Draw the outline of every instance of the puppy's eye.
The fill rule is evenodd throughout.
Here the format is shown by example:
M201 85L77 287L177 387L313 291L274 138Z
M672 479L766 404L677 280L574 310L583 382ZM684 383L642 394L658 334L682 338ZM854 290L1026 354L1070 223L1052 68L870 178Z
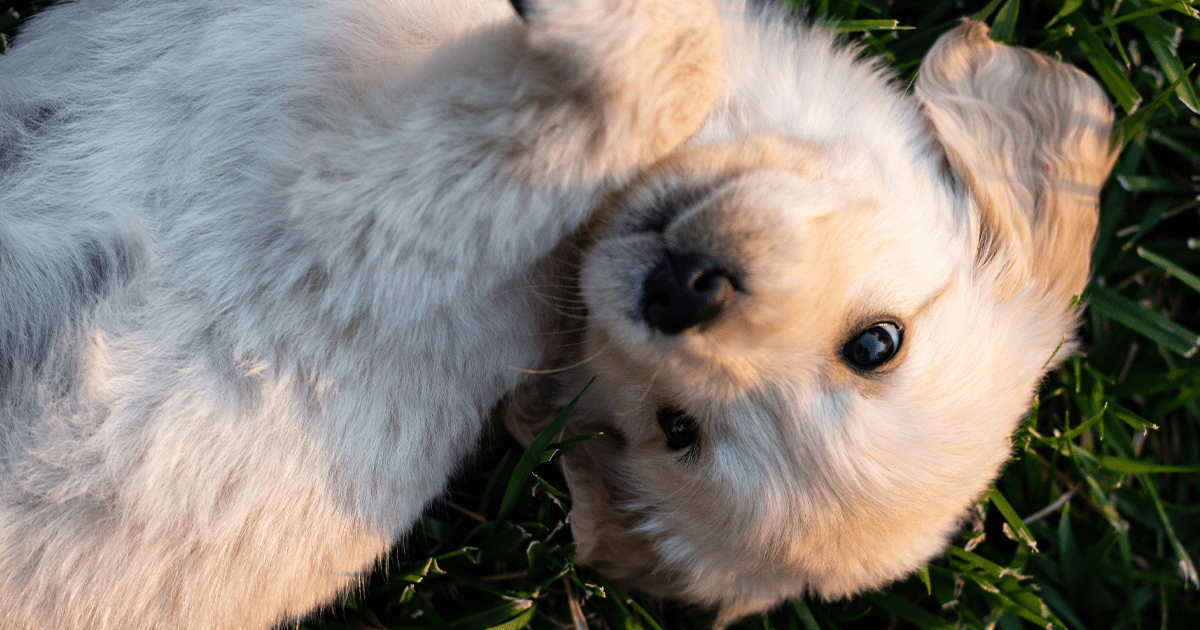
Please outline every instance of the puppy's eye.
M676 451L693 445L699 436L699 428L695 419L682 411L668 408L661 408L657 414L657 420L667 439L667 444L670 449Z
M842 348L842 354L848 362L861 369L873 369L882 365L892 358L899 349L902 341L902 330L894 324L886 322L880 322L872 325L855 336Z

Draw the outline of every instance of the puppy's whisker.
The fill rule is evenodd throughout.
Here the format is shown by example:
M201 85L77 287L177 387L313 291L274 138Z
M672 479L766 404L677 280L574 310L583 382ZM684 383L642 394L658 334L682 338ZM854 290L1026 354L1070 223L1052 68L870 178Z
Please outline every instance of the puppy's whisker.
M561 296L545 295L538 295L539 301L544 304L558 306L575 309L582 309L586 308L586 302L581 299L574 299Z
M532 290L547 289L551 289L562 290L567 293L580 293L579 289L576 283L567 281L569 282L551 283L528 284L509 287L499 292L502 294L507 294L515 292Z
M522 288L522 290L531 292L535 295L545 299L550 299L560 301L574 302L582 304L586 301L578 290L555 291L558 287L554 285L533 285ZM503 293L512 293L514 290L508 290Z
M578 313L572 312L572 309L576 309L580 307L561 307L556 305L543 303L545 304L542 305L550 311L565 318L573 318L578 317Z
M576 333L581 333L587 331L587 326L579 326L581 327L536 332L533 336L549 336ZM566 347L585 343L583 339L573 342L565 342L558 345Z
M584 308L582 304L576 304L561 301L556 303L553 298L549 298L545 296L538 296L538 301L544 306L556 313L565 317L579 317L580 313L572 311L578 311Z
M509 368L521 373L533 375L549 375L568 371L586 364L602 355L607 349L607 344L604 344L595 354L576 363L566 366L545 370L538 370L515 367L515 366Z
M659 376L665 367L665 363L660 363L656 370L648 380L645 388L641 396L639 397L638 402L644 402L648 397Z

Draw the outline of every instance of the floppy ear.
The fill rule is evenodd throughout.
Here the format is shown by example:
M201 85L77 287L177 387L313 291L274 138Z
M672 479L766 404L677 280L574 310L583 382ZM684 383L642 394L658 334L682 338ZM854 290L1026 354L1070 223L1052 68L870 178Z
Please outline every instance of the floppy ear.
M1065 303L1084 289L1098 216L1098 195L1116 157L1109 144L1114 113L1099 84L1077 69L1032 50L1001 45L990 39L987 25L966 19L962 25L941 36L924 60L915 89L955 178L966 188L974 207L970 218L976 242L976 260L980 271L995 278L1001 300L1029 288L1039 297Z

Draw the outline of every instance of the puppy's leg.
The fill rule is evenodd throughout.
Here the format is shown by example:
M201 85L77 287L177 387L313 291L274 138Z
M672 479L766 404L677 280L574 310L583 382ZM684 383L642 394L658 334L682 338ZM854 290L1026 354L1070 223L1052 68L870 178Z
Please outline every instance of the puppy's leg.
M415 78L391 94L381 94L354 123L356 129L335 128L312 139L309 167L293 193L293 217L321 232L342 227L355 231L372 211L400 241L399 246L423 253L404 262L420 265L430 285L461 280L460 272L470 269L472 283L504 278L495 265L514 272L543 256L591 213L602 190L658 158L695 131L711 108L721 84L721 36L715 11L707 0L676 1L593 0L523 1L525 18L483 28L434 52ZM431 247L425 227L434 230L451 248Z
M537 74L557 83L559 116L570 112L583 127L570 142L580 142L585 128L603 135L587 138L592 147L591 156L605 172L614 172L658 158L696 129L709 110L719 87L720 33L713 10L703 2L563 1L525 0L524 18L530 23L529 41L534 57L527 62L542 66Z
M263 280L239 286L280 288L279 293L248 292L232 297L240 307L263 304L270 312L306 312L295 300L311 298L312 291L282 284L265 273L281 268L321 271L322 330L353 332L356 356L376 356L378 369L364 373L346 345L307 349L303 361L323 363L322 373L341 387L341 401L377 400L380 392L394 392L395 408L359 405L336 411L320 429L332 443L358 443L363 426L403 426L415 442L436 445L420 453L396 453L392 442L368 443L352 460L371 462L370 470L343 466L338 473L360 511L373 522L403 530L473 442L490 407L520 381L516 368L536 366L546 337L536 334L545 309L530 287L554 247L589 217L603 193L692 134L707 114L721 84L721 32L709 1L570 0L527 3L525 17L484 27L433 52L413 78L370 101L312 139L305 170L293 189L280 247L267 252L255 249L245 273ZM386 493L365 478L412 479L412 470L430 471L428 479Z

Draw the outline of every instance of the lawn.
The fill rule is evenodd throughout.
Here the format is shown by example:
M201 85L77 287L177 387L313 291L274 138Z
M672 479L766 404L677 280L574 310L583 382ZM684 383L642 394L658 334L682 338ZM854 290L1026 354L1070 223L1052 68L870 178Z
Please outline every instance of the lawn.
M1200 23L1195 0L1133 0L857 1L785 2L811 14L839 19L840 29L889 62L903 81L910 82L928 46L966 14L988 21L997 40L1035 48L1074 64L1101 80L1116 107L1124 149L1103 195L1093 280L1084 295L1083 351L1050 376L1015 440L1011 462L946 552L906 581L847 601L798 600L736 626L743 629L930 628L1200 628L1200 593L1194 559L1200 558L1200 277L1200 105L1194 64L1200 60ZM503 435L492 436L473 470L456 482L446 500L432 507L405 544L351 597L298 626L306 630L346 628L562 628L581 623L618 628L703 628L705 613L672 603L629 597L598 574L572 565L573 546L565 520L570 501L553 466L543 464L558 448L526 454ZM9 35L40 2L0 0L0 28Z

